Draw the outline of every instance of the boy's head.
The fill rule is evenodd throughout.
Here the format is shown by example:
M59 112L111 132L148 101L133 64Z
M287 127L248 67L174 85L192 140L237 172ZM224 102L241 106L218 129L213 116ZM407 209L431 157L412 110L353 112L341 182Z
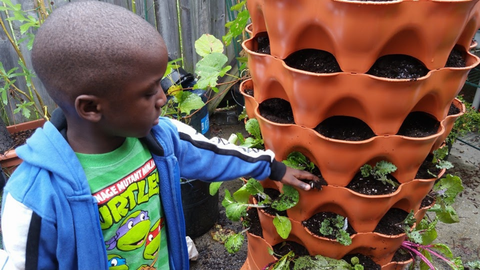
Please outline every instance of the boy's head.
M161 36L153 26L140 17L126 9L115 5L96 1L70 3L55 10L38 30L32 50L32 61L34 69L52 98L65 112L69 126L80 130L90 124L104 136L136 137L145 136L157 120L166 99L160 85L160 81L165 71L168 57L166 47Z

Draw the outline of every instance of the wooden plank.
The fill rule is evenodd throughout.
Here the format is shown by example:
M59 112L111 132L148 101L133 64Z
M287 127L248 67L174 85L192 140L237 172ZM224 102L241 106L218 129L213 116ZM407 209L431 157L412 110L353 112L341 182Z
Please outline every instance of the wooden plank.
M179 22L177 16L177 8L176 1L168 0L154 0L156 9L155 8L157 28L160 33L165 41L168 50L168 54L171 59L181 58L180 34L179 33Z

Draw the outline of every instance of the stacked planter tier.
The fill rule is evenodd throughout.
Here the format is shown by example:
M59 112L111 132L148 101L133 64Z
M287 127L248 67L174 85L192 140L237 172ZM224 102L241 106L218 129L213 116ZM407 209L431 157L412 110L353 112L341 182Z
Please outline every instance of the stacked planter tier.
M334 54L342 70L348 72L365 73L380 56L391 54L405 54L416 58L423 62L427 68L431 70L443 67L453 46L458 45L468 49L478 26L478 16L474 7L477 1L463 0L400 0L385 2L365 2L342 0L313 1L309 0L248 0L247 4L252 20L252 31L254 35L267 31L271 42L271 54L283 60L293 52L307 48L324 50Z
M469 71L479 64L480 59L468 51L472 44L472 39L480 24L480 5L478 0L397 0L385 2L369 2L338 0L248 0L247 5L253 22L246 29L252 36L242 44L248 56L248 64L252 78L242 83L239 90L245 97L245 104L248 116L259 121L266 148L274 151L278 160L283 160L294 151L300 152L317 166L328 185L321 190L301 191L298 205L286 211L293 227L288 239L282 239L276 232L270 215L258 209L264 238L248 235L248 257L243 269L262 269L276 258L268 254L268 248L287 240L302 244L312 256L317 254L338 259L350 253L361 253L370 257L384 269L403 269L405 264L390 261L405 239L405 234L390 236L374 232L380 220L390 210L396 208L407 212L414 211L417 220L423 218L426 208L420 205L444 170L434 179L416 179L417 172L427 157L443 143L451 130L455 120L465 112L465 105L456 97L464 85ZM374 164L381 160L386 160L396 165L397 169L392 175L401 184L394 193L385 195L363 195L346 188L364 164ZM425 76L415 79L388 79L366 74L379 57L393 54L410 56L420 61L429 70ZM335 241L312 234L301 222L320 212L333 212L348 218L349 225L358 233L351 236L353 244L344 246ZM348 141L329 138L314 130L319 124L333 116L349 116L361 120L372 129L374 137L361 141ZM300 70L287 65L284 60L293 53L305 49L315 49L332 53L342 71L334 73L314 73ZM410 137L396 134L411 112L426 112L441 123L435 133L425 137ZM287 101L292 109L294 124L279 124L268 120L260 114L259 106L266 101L279 98ZM453 49L462 52L466 67L446 67L446 62ZM268 36L270 54L258 53L258 38ZM261 183L266 188L283 189L280 183L267 180ZM460 113L448 114L451 105L457 108ZM253 90L253 96L246 94L245 89Z

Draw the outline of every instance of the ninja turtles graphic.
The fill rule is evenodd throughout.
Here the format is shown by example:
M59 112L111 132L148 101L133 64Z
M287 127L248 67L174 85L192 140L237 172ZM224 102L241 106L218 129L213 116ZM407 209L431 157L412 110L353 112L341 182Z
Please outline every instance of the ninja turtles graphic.
M111 254L112 255L108 255L108 264L109 270L127 270L129 269L127 265L126 264L126 260L120 256L119 255Z
M161 218L153 225L147 237L147 240L143 254L144 258L147 259L154 259L159 250L160 246L161 238L161 229L164 225L165 219Z
M141 247L144 243L146 239L150 229L150 221L148 216L148 212L140 210L133 213L126 218L118 229L116 233L112 238L105 242L107 250L111 250L115 248L122 251L128 251L137 249Z

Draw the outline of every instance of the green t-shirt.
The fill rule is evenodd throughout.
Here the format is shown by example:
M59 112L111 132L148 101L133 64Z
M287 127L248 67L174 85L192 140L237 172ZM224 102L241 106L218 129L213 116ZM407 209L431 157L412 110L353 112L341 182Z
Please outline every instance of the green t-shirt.
M85 171L92 194L98 202L100 221L107 251L110 269L169 269L168 253L165 220L161 204L159 190L159 175L151 154L145 146L136 138L127 138L121 147L111 152L103 154L84 154L76 153Z

